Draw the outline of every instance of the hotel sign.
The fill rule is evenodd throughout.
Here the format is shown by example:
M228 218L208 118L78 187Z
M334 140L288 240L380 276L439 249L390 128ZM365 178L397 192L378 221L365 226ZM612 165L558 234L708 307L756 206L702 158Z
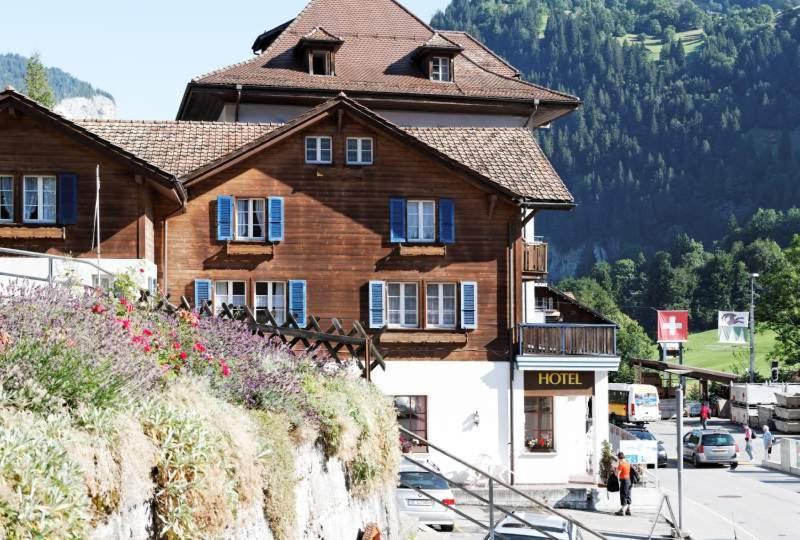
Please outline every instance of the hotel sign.
M552 394L567 393L583 394L590 395L594 387L595 379L595 373L592 371L524 371L524 387L525 391L534 391L538 393L551 392Z

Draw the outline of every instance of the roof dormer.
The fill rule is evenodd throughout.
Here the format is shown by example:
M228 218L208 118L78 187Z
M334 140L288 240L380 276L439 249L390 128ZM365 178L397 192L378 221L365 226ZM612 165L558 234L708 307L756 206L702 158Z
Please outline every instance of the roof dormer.
M312 75L327 76L335 76L335 54L344 42L344 40L332 34L321 27L315 27L313 30L301 38L298 45L298 49L300 53L305 59L308 73Z
M454 59L463 49L461 46L449 40L438 33L434 33L432 37L417 49L414 56L423 71L429 79L436 82L447 83L454 81Z

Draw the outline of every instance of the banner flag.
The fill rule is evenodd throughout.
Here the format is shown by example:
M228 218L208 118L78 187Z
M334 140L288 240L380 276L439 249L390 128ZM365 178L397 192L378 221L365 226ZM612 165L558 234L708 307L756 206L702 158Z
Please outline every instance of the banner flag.
M749 324L749 312L718 311L718 334L720 343L733 344L746 344L747 340Z
M688 311L658 311L657 316L658 320L657 335L659 343L671 343L686 342L688 338Z

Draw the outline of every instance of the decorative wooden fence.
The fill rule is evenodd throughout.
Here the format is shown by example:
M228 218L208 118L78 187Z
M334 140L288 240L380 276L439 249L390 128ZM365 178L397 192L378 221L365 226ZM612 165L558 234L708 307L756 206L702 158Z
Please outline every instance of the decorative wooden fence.
M369 381L373 370L379 366L385 370L384 354L378 347L384 328L369 335L360 322L354 319L349 332L337 318L332 318L329 327L324 331L319 317L309 316L307 326L302 327L291 313L287 313L286 322L280 325L268 311L266 314L267 324L259 323L249 307L222 304L219 314L215 314L211 302L207 302L197 310L201 316L246 322L251 331L260 335L277 339L295 351L310 354L322 349L337 361L354 359L358 364L365 378ZM143 290L141 300L157 310L172 314L182 310L194 311L187 297L182 297L179 305L172 304L166 296L155 296L149 292Z
M616 325L600 325L555 323L556 324L520 324L520 355L547 355L616 356Z

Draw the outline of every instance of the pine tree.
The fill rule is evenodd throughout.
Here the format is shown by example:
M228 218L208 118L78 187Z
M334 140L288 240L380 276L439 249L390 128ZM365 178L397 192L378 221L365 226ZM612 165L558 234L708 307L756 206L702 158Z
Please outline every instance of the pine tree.
M42 63L39 54L36 53L28 60L25 77L26 93L32 99L49 108L55 107L55 99L53 91L48 80L45 68Z

